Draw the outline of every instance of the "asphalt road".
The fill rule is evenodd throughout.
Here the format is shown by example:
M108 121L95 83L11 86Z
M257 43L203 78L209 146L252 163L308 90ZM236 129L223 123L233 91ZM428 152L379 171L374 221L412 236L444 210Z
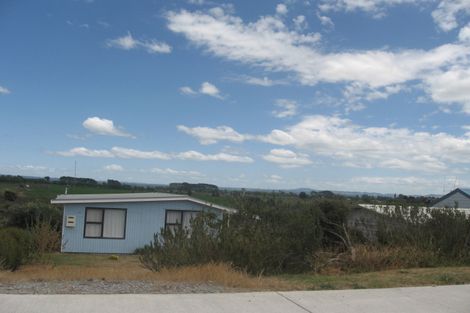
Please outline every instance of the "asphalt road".
M236 313L267 312L271 313L282 312L304 313L309 312L334 313L366 313L370 312L379 313L431 313L436 312L457 313L470 313L470 285L405 288L331 291L271 292L237 293L205 294L183 294L95 295L0 295L0 313L116 313L167 312L178 313L182 312L201 313Z

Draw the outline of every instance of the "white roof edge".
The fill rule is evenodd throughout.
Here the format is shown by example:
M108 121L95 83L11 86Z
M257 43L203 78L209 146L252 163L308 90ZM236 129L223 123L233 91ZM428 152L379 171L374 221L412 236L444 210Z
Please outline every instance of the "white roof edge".
M138 202L154 202L177 201L188 201L200 204L205 206L210 207L229 212L236 212L237 210L233 208L230 208L208 202L194 198L190 197L172 197L164 198L158 197L160 198L135 198L107 199L52 199L50 204L76 204L107 203L115 203Z

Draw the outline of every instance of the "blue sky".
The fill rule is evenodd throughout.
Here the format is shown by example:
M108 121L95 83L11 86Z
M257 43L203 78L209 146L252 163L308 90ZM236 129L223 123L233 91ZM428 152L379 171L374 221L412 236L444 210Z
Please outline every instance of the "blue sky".
M0 137L2 144L0 156L0 173L41 176L73 175L76 160L79 176L135 182L166 183L177 181L204 182L225 186L278 189L304 187L319 189L370 191L413 194L441 193L457 186L470 186L470 1L396 0L243 1L225 2L205 0L143 1L66 0L62 1L1 1L0 6Z

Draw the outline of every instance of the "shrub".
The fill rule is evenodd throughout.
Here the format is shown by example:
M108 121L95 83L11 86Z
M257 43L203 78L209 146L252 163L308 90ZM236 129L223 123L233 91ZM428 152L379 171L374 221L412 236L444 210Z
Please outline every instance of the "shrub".
M165 267L170 267L199 264L210 262L228 262L239 268L255 274L265 273L298 272L310 268L306 256L321 247L323 233L320 225L321 211L303 201L293 204L280 203L277 208L270 208L261 199L252 199L244 203L244 208L235 214L223 216L220 220L215 215L201 214L191 222L191 231L180 228L175 231L168 231L164 230L154 236L154 241L139 250L141 260L145 266L157 271Z
M51 224L60 228L62 221L62 214L61 210L57 207L40 201L32 201L9 209L8 214L8 225L13 227L26 228L34 227L37 223L38 224L42 222L47 222Z
M152 270L158 271L165 267L175 267L207 263L220 259L218 252L216 231L218 222L214 214L201 214L191 221L191 230L181 227L173 229L162 229L159 234L155 234L153 242L136 251L140 255L140 259L144 266Z
M13 191L5 190L4 193L4 199L7 201L16 201L17 199L17 194L14 192Z
M26 230L15 228L5 228L0 230L0 267L14 271L23 264L31 260L34 254L32 235Z
M31 229L31 233L34 245L35 252L39 258L45 255L43 254L59 251L60 249L60 242L61 236L59 231L48 222L43 221L34 225Z
M467 264L470 262L470 218L466 217L465 214L453 209L432 210L428 213L411 209L385 216L379 224L378 231L378 240L380 244L412 248L432 252L439 261L440 264L450 265Z

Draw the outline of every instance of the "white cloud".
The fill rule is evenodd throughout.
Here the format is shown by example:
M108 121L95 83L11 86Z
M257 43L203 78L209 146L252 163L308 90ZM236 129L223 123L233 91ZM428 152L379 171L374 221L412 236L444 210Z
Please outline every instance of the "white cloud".
M235 142L242 142L246 140L248 136L236 132L233 128L226 126L219 126L215 128L205 127L195 127L191 128L183 125L178 125L176 129L196 138L200 143L205 145L210 144L216 143L221 140L225 140Z
M281 182L282 181L282 177L278 175L274 174L270 175L266 177L266 182L271 183L272 183L276 184Z
M179 89L182 94L189 95L195 95L199 93L200 94L211 96L219 99L223 99L223 95L222 97L220 90L213 84L208 82L203 82L200 87L199 91L195 91L195 90L188 86L184 86Z
M67 151L60 151L55 154L57 154L61 156L69 157L76 156L97 157L104 158L111 158L115 157L110 151L106 150L98 150L90 149L83 147L77 147L71 149Z
M9 94L11 93L9 89L5 87L1 86L0 87L0 94Z
M120 172L124 170L124 169L121 165L115 164L112 164L104 166L104 170L110 172Z
M281 118L291 117L296 115L297 113L297 109L298 105L297 105L296 101L287 99L277 99L275 103L276 106L280 108L279 110L276 110L271 113L276 117Z
M104 158L140 159L158 159L162 160L179 159L186 160L209 161L221 161L230 162L251 163L255 161L251 158L246 156L237 155L223 152L215 154L206 154L193 150L177 153L166 153L158 151L144 151L133 149L118 147L114 147L108 150L106 149L96 150L83 147L77 147L66 151L55 152L54 154L66 157L83 156L87 157Z
M155 159L168 160L172 158L169 154L158 151L144 151L133 149L118 147L113 147L110 151L113 155L119 158L125 158L151 159Z
M198 93L192 89L193 88L186 86L184 86L179 89L182 94L189 95L194 95Z
M216 86L208 82L203 82L201 85L199 92L202 94L203 94L218 98L222 98L219 90Z
M279 80L272 80L265 76L261 78L257 77L247 76L241 77L241 81L245 82L247 84L254 85L258 86L269 87L277 85L285 85L286 83L285 81Z
M318 6L321 11L344 11L348 12L357 11L362 11L373 14L374 18L382 18L385 14L385 10L390 7L398 5L409 4L416 4L427 1L429 0L321 0L320 5Z
M204 154L200 152L191 150L177 154L176 157L177 158L184 160L208 161L219 161L230 162L247 163L251 163L255 161L251 158L246 156L235 155L226 153L208 154Z
M463 44L445 44L430 50L403 49L396 51L376 50L353 51L333 53L325 53L314 44L322 37L318 34L306 34L290 30L279 17L265 16L254 22L245 23L241 18L226 14L220 7L217 14L201 12L189 12L184 10L167 14L168 28L174 32L183 34L187 39L217 56L227 59L257 66L269 71L294 73L299 82L305 85L314 85L319 82L334 83L357 83L372 90L379 90L373 97L380 98L392 94L382 89L412 82L423 82L437 71L456 65L469 66L470 47ZM392 3L399 4L398 0Z
M172 49L168 44L154 40L146 41L138 40L134 38L129 31L128 34L118 38L107 40L107 46L121 49L126 50L130 50L134 49L141 48L145 49L148 53L170 53Z
M275 163L279 165L284 168L291 168L298 167L311 164L313 162L309 158L309 156L305 154L300 153L296 153L290 150L284 149L272 149L269 154L263 156L263 159L270 162Z
M440 28L445 31L449 31L458 27L458 17L464 15L470 15L470 0L442 0L439 4L437 8L432 13L433 18Z
M437 172L451 169L453 165L464 164L470 164L470 137L465 134L460 137L441 132L435 133L416 131L406 128L382 127L366 127L352 123L350 120L334 116L314 115L304 117L302 121L283 130L275 129L266 135L242 135L243 140L255 140L281 146L289 146L327 158L344 166L362 168L379 168L400 169L414 171ZM268 161L293 165L297 162L309 162L309 157L286 149L274 149L268 154L262 157ZM209 140L226 140L221 136L208 136ZM228 128L238 134L234 129Z
M469 23L459 31L459 35L458 37L460 41L465 42L470 42L470 23Z
M445 71L439 72L435 72L434 75L430 75L425 81L425 86L427 86L427 90L433 100L438 103L445 104L458 104L462 107L462 111L470 115L470 68L465 68L456 66Z
M308 24L304 15L299 15L293 19L293 21L295 28L299 31L301 31L307 28L308 26Z
M136 138L130 134L115 126L113 121L108 119L96 117L88 117L82 124L86 129L93 133L101 135L105 135L125 137Z
M350 120L334 117L316 115L305 117L301 122L290 127L286 130L274 130L266 136L257 136L259 140L279 145L288 145L312 152L318 155L325 156L342 161L344 165L363 168L391 168L434 172L448 169L450 164L470 163L470 138L453 136L445 133L416 132L406 128L364 127L353 124Z
M161 169L163 168L154 168L150 170L153 174L154 173L171 176L175 176L194 177L203 177L206 176L197 171L176 170L175 169L167 168Z
M279 15L284 15L288 13L288 9L286 5L281 3L279 4L277 4L276 9L276 13L281 14Z
M334 24L331 18L327 16L319 14L321 13L319 12L316 13L317 17L322 25L329 28L334 28L335 25Z

